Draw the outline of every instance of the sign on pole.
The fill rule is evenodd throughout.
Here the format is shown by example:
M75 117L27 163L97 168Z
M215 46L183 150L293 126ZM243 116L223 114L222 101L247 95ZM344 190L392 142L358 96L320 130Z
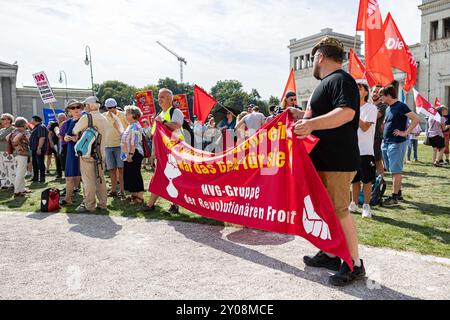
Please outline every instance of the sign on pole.
M48 79L44 71L33 74L33 77L40 94L42 100L44 104L47 104L56 103L57 101L50 86Z
M190 113L188 108L188 104L187 95L185 94L174 95L173 103L172 103L174 107L180 109L182 112L186 120L190 120Z

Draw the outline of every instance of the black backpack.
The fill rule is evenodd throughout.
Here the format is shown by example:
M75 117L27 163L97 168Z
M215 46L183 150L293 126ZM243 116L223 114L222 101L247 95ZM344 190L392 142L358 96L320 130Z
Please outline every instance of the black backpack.
M384 196L386 189L386 183L382 176L380 174L375 180L372 186L372 192L371 197L370 206L374 206L381 205L382 203L382 197Z
M193 147L194 147L194 132L193 130L187 121L183 118L183 121L182 128L184 132L184 134L185 142ZM174 107L173 106L170 110L170 117L172 118L174 112L176 108Z

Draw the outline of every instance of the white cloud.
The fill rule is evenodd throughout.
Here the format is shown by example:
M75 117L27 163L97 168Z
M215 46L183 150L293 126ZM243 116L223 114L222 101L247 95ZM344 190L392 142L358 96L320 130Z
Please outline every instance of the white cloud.
M145 1L134 0L126 1L87 1L48 1L44 2L17 0L3 3L0 13L0 49L0 61L11 62L17 60L19 64L18 84L32 84L31 74L38 71L45 70L54 86L62 86L57 82L61 68L66 71L70 86L90 88L90 72L83 62L85 45L89 44L92 50L95 83L114 78L138 86L155 83L159 78L170 77L179 80L179 65L176 59L155 43L159 40L189 61L185 69L185 80L209 88L218 80L235 79L242 81L246 89L257 88L265 99L272 95L280 95L289 72L289 51L287 47L290 39L304 37L318 32L325 27L330 27L339 32L353 34L359 0L331 1L282 0L278 1L235 0ZM383 14L391 11L407 42L414 43L420 41L420 12L417 7L421 0L379 0Z

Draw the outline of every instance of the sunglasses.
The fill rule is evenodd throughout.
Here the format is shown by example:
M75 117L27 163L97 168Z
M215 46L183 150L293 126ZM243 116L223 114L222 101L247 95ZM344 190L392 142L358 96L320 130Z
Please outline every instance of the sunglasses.
M74 106L67 108L70 110L82 109L81 108L81 106L77 105L78 106Z

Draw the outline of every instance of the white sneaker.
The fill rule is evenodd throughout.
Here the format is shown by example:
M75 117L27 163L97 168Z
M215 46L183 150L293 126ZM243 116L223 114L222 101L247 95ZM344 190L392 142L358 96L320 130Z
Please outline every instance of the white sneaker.
M354 213L358 211L358 208L354 202L352 201L348 209L351 213Z
M362 217L365 218L372 218L372 215L370 205L366 204L363 205Z

